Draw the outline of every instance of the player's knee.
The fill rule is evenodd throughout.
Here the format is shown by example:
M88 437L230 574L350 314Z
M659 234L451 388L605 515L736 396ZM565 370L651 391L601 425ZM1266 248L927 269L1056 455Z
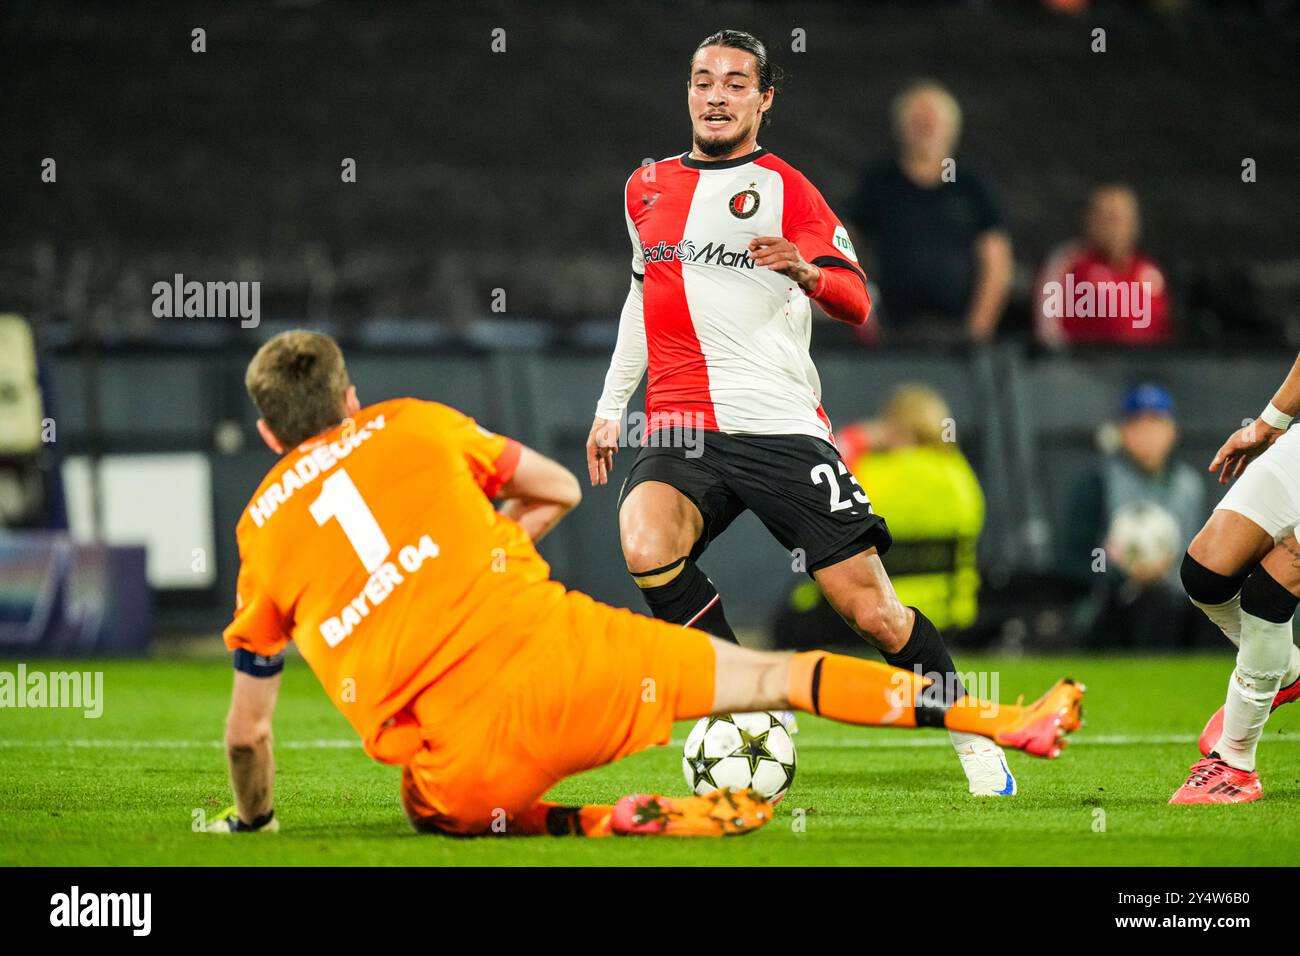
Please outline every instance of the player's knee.
M241 756L251 754L269 744L271 739L271 724L265 721L255 721L253 722L230 722L226 728L225 741L228 753Z
M660 530L646 527L635 527L622 530L621 542L626 564L632 574L642 574L662 568L683 557L690 548L684 548Z
M1241 588L1241 607L1243 612L1266 621L1280 624L1289 622L1295 613L1300 600L1270 574L1261 564L1255 567L1247 577Z
M1200 604L1213 606L1223 604L1232 599L1242 588L1246 576L1246 572L1236 575L1223 575L1209 569L1194 558L1189 551L1184 556L1180 570L1180 574L1183 586L1190 599Z

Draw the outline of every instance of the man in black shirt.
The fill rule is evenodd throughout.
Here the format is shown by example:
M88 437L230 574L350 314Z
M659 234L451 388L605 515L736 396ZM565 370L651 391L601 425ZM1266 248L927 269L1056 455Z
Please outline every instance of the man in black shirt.
M990 183L964 162L959 165L952 154L960 131L961 112L957 102L946 89L934 81L920 80L910 83L893 101L893 124L899 152L868 167L848 214L874 254L885 328L891 336L953 341L991 339L1000 320L1012 277L1011 245L1004 226L1002 211Z

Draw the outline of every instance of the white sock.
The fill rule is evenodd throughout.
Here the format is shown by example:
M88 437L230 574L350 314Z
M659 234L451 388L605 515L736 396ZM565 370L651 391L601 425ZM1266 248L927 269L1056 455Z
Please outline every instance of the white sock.
M1241 617L1241 637L1236 666L1229 682L1222 735L1214 750L1231 766L1247 771L1255 770L1256 749L1274 699L1296 651L1292 638L1291 622L1274 623L1242 611Z
M1240 591L1228 601L1217 605L1208 605L1190 598L1191 602L1203 612L1211 622L1215 624L1236 647L1240 647L1241 637L1241 620ZM1300 648L1292 643L1288 665L1281 682L1282 687L1291 686L1300 676Z
M1213 605L1205 604L1194 599L1190 599L1192 603L1202 611L1212 623L1216 625L1234 645L1239 647L1241 636L1241 593L1240 589L1232 598L1221 604Z

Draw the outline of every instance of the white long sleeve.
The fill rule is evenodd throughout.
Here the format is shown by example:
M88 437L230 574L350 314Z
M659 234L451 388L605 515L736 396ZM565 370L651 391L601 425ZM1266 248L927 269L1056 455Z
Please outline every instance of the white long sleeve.
M596 417L621 420L629 400L647 369L647 346L644 323L643 281L634 277L620 317L616 343L604 384L604 388L596 408Z

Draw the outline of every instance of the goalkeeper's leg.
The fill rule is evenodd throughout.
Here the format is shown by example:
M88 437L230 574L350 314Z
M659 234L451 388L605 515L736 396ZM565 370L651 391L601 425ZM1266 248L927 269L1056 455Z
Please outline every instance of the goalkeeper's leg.
M539 801L516 815L511 823L511 831L519 835L539 836L544 835L602 837L611 835L610 820L614 805L596 804L581 806L570 806L544 801Z
M1080 726L1083 687L1069 679L1060 680L1042 698L1028 706L1000 704L965 695L948 705L929 679L889 665L822 651L788 654L758 652L715 640L716 665L713 713L793 708L850 724L887 727L940 727L977 734L1037 756L1057 757L1066 735Z
M1027 706L1001 704L964 696L948 705L929 679L889 665L821 651L794 654L762 652L710 638L715 658L711 714L793 708L856 725L890 727L939 727L978 734L1038 756L1057 757L1066 735L1080 726L1082 685L1063 679L1035 703ZM612 805L567 806L541 801L511 816L510 831L515 834L600 837L621 833L651 833L687 836L720 836L753 831L771 818L771 806L736 792L719 791L703 797L671 798L636 794ZM705 716L700 697L679 697L672 717L685 720Z
M526 835L581 836L593 837L618 836L718 837L742 835L760 828L773 818L772 805L755 792L720 788L704 795L683 797L637 794L628 795L613 805L591 805L571 808L541 801L515 816L515 832Z

